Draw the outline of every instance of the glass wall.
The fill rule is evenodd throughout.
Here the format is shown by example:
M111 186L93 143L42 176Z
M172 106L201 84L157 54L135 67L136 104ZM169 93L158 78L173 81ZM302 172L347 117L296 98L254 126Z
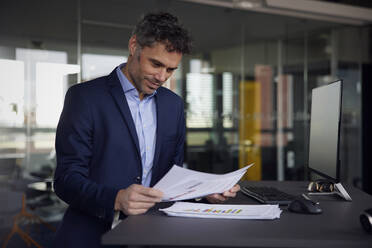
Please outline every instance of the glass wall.
M76 24L72 20L66 21L67 13L76 12L75 3L58 3L51 8L50 4L44 1L35 2L21 1L21 3L11 2L2 2L0 7L1 17L0 64L1 62L0 77L0 165L1 176L5 178L14 177L31 177L29 173L39 171L50 172L50 177L55 166L55 155L54 148L55 130L63 104L65 92L72 83L71 78L75 77L80 71L80 67L76 63L76 43L72 41L77 36L74 31ZM23 8L31 11L26 13L20 10L18 4L22 4Z
M29 176L30 172L40 170L46 167L55 168L54 142L56 126L63 103L64 95L69 86L109 73L128 57L127 44L133 27L143 13L156 10L165 10L176 14L193 34L195 49L192 55L184 56L180 67L166 85L184 99L187 127L187 144L185 152L185 167L202 171L220 173L228 172L250 163L255 163L247 175L248 180L302 180L307 178L307 161L309 129L309 114L312 88L331 82L339 77L344 80L344 95L341 154L342 176L348 181L360 186L361 170L361 119L360 115L361 63L372 61L369 53L365 53L370 47L369 28L275 15L271 15L244 10L205 5L180 1L145 1L113 0L105 1L69 0L61 2L25 1L0 3L0 134L0 164L2 176ZM27 13L16 8L20 2Z

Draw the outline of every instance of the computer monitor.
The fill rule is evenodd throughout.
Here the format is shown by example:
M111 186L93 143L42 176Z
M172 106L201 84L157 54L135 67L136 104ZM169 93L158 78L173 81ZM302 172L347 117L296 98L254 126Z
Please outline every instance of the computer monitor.
M310 170L334 182L339 182L340 178L339 147L340 127L341 117L342 95L342 81L340 80L327 85L318 87L312 90L311 116L310 127L309 154L309 166Z
M341 112L342 102L342 80L339 80L324 86L317 87L312 90L311 119L310 124L309 155L309 162L308 166L310 170L334 183L336 188L343 198L350 200L352 200L340 183L339 137L340 137Z

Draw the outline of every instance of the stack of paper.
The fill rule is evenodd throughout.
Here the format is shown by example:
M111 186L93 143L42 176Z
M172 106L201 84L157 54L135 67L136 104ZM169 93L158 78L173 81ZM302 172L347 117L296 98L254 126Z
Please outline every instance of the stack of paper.
M242 177L253 164L252 164L230 173L219 175L200 172L187 169L174 165L171 170L153 187L163 192L163 201L176 201L197 198L216 193L222 193L232 188Z
M273 219L280 218L281 211L278 205L236 205L214 204L205 204L182 202L177 202L170 207L163 209L158 210L165 212L167 215L172 216L193 217L198 218L215 218L238 219Z

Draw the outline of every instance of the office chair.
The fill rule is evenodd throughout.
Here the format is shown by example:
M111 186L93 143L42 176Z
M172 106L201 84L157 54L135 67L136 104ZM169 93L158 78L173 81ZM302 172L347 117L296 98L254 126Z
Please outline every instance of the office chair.
M29 234L30 224L40 224L44 226L50 230L55 231L55 228L51 225L42 220L40 217L27 211L26 198L26 192L30 193L28 185L36 181L22 176L15 177L14 175L8 177L4 184L2 188L7 189L1 191L0 198L7 204L0 204L0 215L3 207L7 212L6 217L10 217L14 215L10 224L7 228L11 229L9 233L6 237L1 248L5 248L8 244L11 238L17 233L21 238L28 246L32 245L36 247L41 247L41 245L33 239L31 237ZM20 227L27 227L26 231ZM23 175L22 173L19 174Z
M2 191L1 199L6 199L7 202L9 202L9 199L13 199L13 202L17 202L17 200L14 201L15 196L21 196L22 201L21 202L21 208L20 212L13 217L13 221L12 228L10 232L6 237L4 242L1 248L6 248L10 239L17 233L25 243L29 246L32 244L36 247L41 248L43 247L41 245L31 238L29 234L21 229L19 225L25 224L36 223L41 224L45 226L52 231L56 231L54 227L49 224L45 222L39 217L30 213L26 209L26 205L25 194L11 191Z
M30 154L29 160L26 166L26 160L23 161L23 168L28 168L25 170L23 170L23 177L29 179L29 183L26 185L27 189L27 205L31 210L47 207L52 207L59 204L59 200L55 195L52 188L53 175L55 166L55 154L53 151L49 154L41 153L34 153Z

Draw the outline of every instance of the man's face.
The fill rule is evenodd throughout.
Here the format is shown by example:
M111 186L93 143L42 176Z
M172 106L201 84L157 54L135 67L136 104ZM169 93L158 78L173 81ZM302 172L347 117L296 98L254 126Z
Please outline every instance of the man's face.
M145 47L141 49L137 43L134 36L132 37L129 43L129 48L132 55L128 60L126 71L127 73L124 72L128 78L138 91L141 99L146 95L151 94L168 80L168 79L177 68L183 54L176 52L168 52L166 49L164 44L160 43L156 43L151 47Z

